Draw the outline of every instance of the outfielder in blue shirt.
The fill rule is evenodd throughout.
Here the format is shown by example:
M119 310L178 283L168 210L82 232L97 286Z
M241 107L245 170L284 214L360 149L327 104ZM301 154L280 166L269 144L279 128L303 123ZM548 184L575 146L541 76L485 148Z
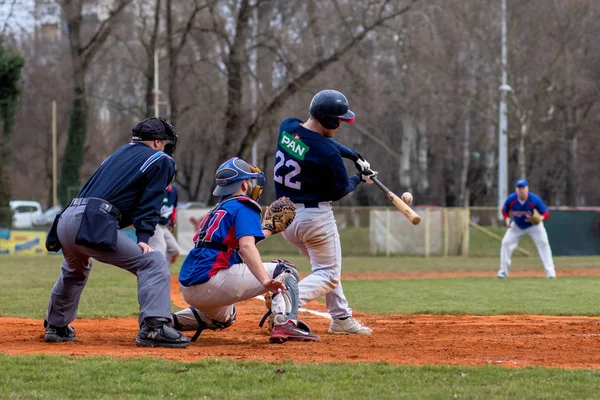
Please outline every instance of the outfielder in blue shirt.
M549 218L550 214L547 207L538 195L529 192L528 180L520 179L516 183L515 188L515 192L509 195L504 204L502 211L508 229L502 241L501 250L501 257L500 268L498 272L498 277L503 279L508 277L512 253L516 248L522 235L529 235L536 245L544 266L547 278L554 279L556 275L551 249L546 231L543 222Z

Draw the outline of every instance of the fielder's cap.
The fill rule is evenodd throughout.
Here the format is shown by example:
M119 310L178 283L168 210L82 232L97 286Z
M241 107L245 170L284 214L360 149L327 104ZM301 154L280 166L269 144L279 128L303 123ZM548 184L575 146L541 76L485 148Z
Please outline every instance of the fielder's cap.
M525 179L518 179L515 185L517 187L524 187L528 186L528 181Z
M237 191L245 180L250 179L257 179L260 186L264 187L266 180L262 173L253 173L249 164L236 156L221 165L217 170L215 177L217 186L213 192L213 196L225 196L230 195Z

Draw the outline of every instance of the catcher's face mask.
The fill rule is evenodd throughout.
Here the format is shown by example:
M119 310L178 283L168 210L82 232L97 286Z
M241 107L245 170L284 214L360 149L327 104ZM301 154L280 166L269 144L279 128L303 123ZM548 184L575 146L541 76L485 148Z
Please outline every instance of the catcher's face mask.
M162 124L165 130L167 136L165 139L165 145L164 152L170 156L172 156L176 148L178 137L174 127L166 121L163 117L159 117L159 120Z
M212 194L216 196L226 196L235 193L242 185L244 181L253 180L251 185L252 191L248 190L248 196L257 202L266 183L266 179L263 173L256 167L235 156L221 165L215 175L217 187Z

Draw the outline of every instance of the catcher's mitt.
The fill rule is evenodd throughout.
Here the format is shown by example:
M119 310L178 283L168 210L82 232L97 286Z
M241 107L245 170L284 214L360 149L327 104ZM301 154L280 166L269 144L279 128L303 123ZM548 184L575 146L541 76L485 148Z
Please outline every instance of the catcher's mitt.
M296 208L294 203L287 197L281 197L268 206L262 222L262 227L264 230L268 230L275 234L282 232L291 224L296 214Z
M534 209L533 214L532 216L528 217L528 219L532 224L536 225L540 223L541 221L541 217L537 209Z

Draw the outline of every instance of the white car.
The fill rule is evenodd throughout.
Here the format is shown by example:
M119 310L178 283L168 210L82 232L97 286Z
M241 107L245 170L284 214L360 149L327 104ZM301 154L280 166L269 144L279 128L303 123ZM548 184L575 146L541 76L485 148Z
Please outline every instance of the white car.
M33 220L33 226L44 226L51 225L55 219L56 215L62 211L62 206L55 206L48 209L39 216L35 217Z
M16 200L8 202L13 213L13 222L12 226L16 229L31 228L33 224L35 218L42 215L42 207L40 203L35 201L27 201Z

